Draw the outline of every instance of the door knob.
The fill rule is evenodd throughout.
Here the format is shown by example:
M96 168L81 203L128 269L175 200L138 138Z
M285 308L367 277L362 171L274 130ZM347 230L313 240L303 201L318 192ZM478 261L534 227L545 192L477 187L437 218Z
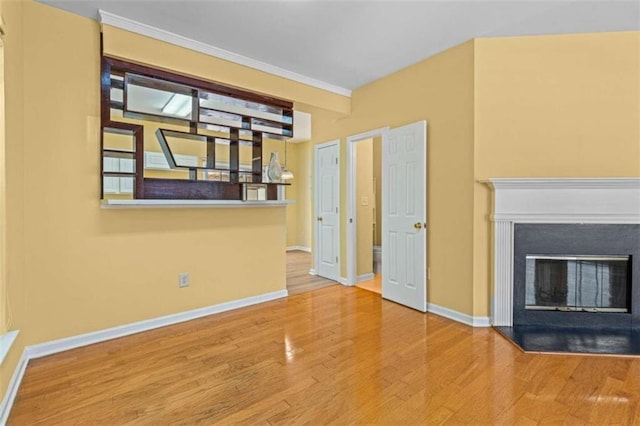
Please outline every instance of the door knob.
M415 223L414 226L415 229L422 229L422 223L418 222L419 223Z
M318 222L322 222L323 220L324 219L320 216L318 216L317 219Z

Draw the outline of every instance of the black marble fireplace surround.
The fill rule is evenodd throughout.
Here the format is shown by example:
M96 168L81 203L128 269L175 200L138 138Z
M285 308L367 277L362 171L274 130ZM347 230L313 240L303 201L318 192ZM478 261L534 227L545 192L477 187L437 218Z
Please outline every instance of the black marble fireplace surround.
M624 333L629 332L636 334L640 331L640 225L636 224L514 224L514 292L513 323L515 329L526 327L544 330L563 328L573 330L592 331L601 333L605 330ZM525 309L526 259L527 255L558 256L629 256L629 260L630 288L626 289L627 301L626 305L629 312L592 312Z
M581 353L640 356L640 224L514 224L514 258L513 327L497 326L496 330L526 351L541 352ZM626 273L630 276L625 291L625 312L593 312L526 309L526 256L598 256L602 257L629 256ZM545 302L554 303L562 299L571 300L561 287L559 296L552 294ZM609 301L613 301L615 305L620 306L619 282L615 282L619 289L608 293ZM561 270L560 279L566 279L569 273ZM533 306L540 304L537 296ZM540 285L546 286L547 276ZM550 275L557 273L552 266ZM540 269L545 270L546 264Z

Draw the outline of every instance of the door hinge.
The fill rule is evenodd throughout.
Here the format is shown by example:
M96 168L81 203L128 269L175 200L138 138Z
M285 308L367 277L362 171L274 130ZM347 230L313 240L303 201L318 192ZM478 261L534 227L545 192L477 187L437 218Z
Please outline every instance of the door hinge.
M337 166L338 163L338 158L335 158L335 162Z
M339 261L338 257L336 255L336 263L340 262Z
M338 207L335 208L336 212L337 214L338 212Z

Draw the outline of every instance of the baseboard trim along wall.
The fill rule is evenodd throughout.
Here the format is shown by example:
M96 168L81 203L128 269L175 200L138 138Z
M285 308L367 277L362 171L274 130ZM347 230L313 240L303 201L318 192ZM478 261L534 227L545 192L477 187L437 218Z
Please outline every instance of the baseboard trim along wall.
M7 423L11 409L13 405L18 392L19 387L27 366L29 360L28 358L27 349L25 348L11 378L7 388L5 396L0 405L0 425L4 426Z
M311 248L310 247L300 246L288 246L290 247L286 247L286 251L301 251L310 253L311 252Z
M8 332L7 332L0 336L0 365L1 365L18 335L19 330L13 330Z
M368 273L357 276L356 282L357 280L358 284L360 282L366 281L373 280L375 277L374 273Z
M154 329L240 308L287 297L288 293L286 289L218 304L192 310L150 319L115 327L25 347L8 387L4 398L0 406L0 425L5 425L8 418L29 360L92 344L98 343Z
M490 317L476 317L463 313L444 307L432 303L428 303L428 312L465 324L474 327L490 327L491 325Z

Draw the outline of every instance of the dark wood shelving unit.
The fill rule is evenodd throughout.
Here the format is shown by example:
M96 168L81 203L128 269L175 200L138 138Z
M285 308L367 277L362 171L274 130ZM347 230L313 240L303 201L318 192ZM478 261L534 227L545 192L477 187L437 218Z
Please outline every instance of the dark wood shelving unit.
M133 151L128 150L108 149L103 149L103 156L105 157L118 158L123 158L134 159L135 157L135 152Z
M103 176L110 177L133 177L137 176L135 172L119 172L105 171L104 173L103 171Z
M109 57L103 55L101 71L101 113L102 135L101 154L104 159L133 160L132 170L121 171L104 170L104 160L101 167L102 178L101 197L105 198L105 178L133 178L132 193L133 199L184 200L194 199L211 200L242 200L244 184L263 184L263 140L267 138L283 140L293 136L293 106L291 102L211 82ZM159 125L155 133L169 168L188 172L188 179L145 177L145 152L144 127L150 121L183 126L187 131L166 129ZM185 164L178 160L168 136L175 139L204 144L205 156L196 164ZM155 93L159 92L172 95L161 111L139 106L141 102L132 102L133 96L146 90ZM131 136L131 149L105 146L105 133ZM217 144L228 146L228 156L225 167L221 167L216 157ZM266 183L267 200L278 200L278 186L286 183ZM169 103L179 96L184 112L166 112ZM240 145L251 145L251 158L240 164ZM113 118L112 111L120 111L126 122ZM211 175L224 176L224 180L208 180ZM147 123L134 124L130 120L142 120Z

